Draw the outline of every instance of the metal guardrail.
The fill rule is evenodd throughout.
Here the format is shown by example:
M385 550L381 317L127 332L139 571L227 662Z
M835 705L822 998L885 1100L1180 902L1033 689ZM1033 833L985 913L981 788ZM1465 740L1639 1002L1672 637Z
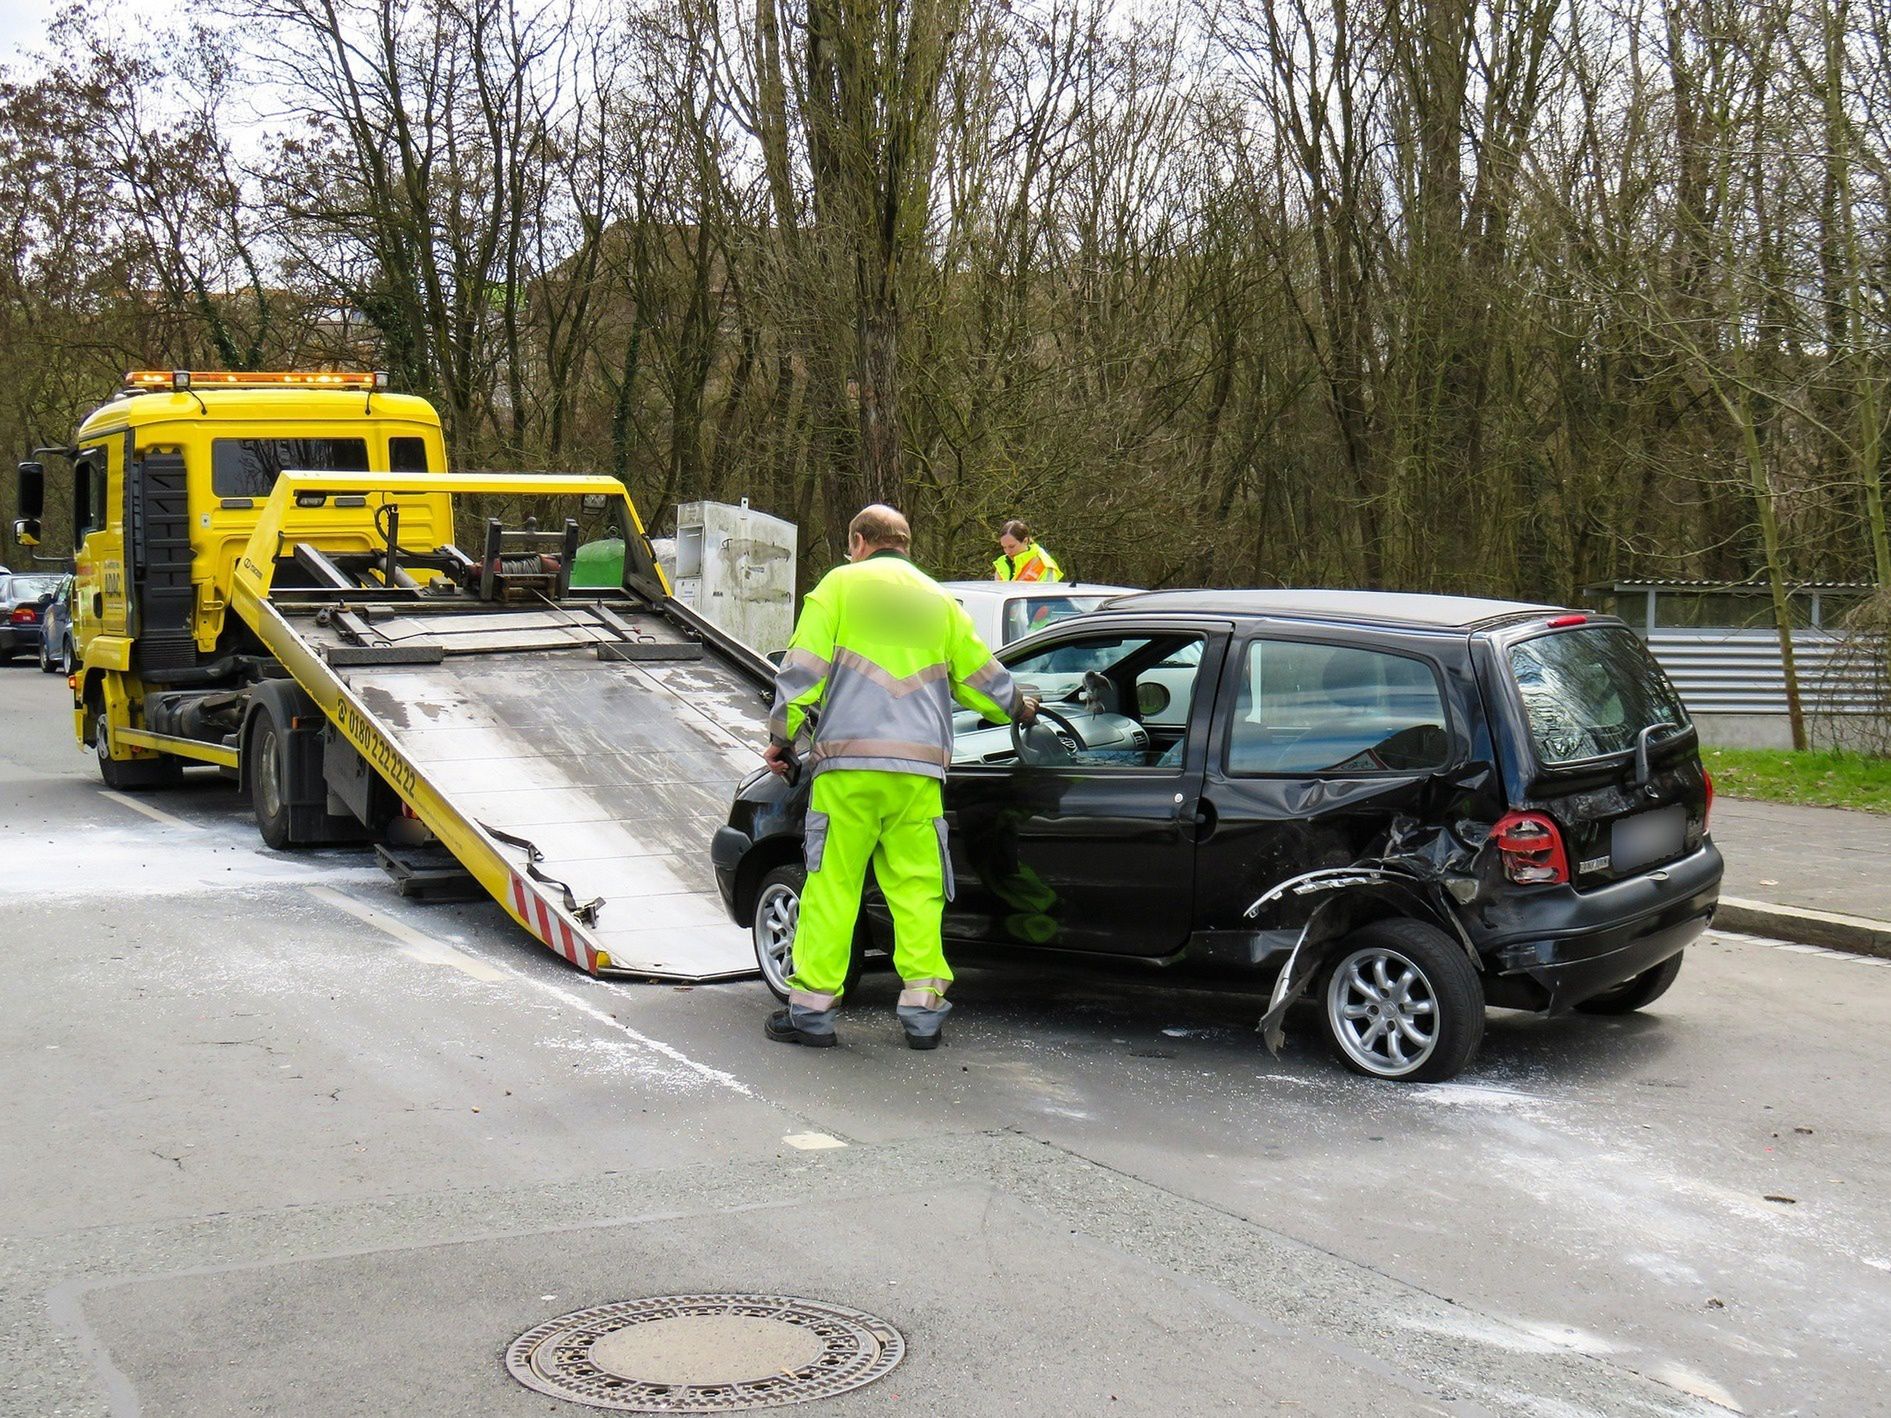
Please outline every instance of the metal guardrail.
M1786 715L1785 677L1777 638L1773 630L1658 629L1644 633L1647 643L1691 710L1702 713ZM1854 645L1821 631L1796 630L1793 640L1803 708L1819 714L1868 714L1884 710L1882 665L1875 671Z

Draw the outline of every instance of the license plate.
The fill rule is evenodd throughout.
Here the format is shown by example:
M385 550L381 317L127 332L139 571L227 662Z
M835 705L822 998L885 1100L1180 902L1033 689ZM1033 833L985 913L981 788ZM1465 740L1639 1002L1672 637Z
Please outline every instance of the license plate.
M1613 868L1618 874L1632 871L1646 864L1679 856L1684 846L1687 823L1686 808L1679 803L1668 807L1617 820L1611 826L1611 855Z

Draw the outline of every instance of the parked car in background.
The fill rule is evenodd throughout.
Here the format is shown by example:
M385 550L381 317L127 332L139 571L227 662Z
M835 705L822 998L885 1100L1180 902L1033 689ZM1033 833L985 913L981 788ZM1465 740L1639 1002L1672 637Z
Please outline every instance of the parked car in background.
M30 653L37 657L42 635L41 631L42 603L56 593L63 578L60 573L10 573L0 576L0 663L8 662L18 654Z
M987 581L952 581L940 583L969 612L982 639L995 650L1070 617L1095 610L1117 596L1137 593L1134 588L1106 585L1068 583L1005 582Z
M39 661L42 672L71 675L77 667L77 656L71 621L71 598L74 578L68 575L61 578L58 590L42 610Z
M1127 596L997 651L1017 680L1043 700L1038 725L1023 730L960 714L945 794L951 899L943 928L953 951L1002 963L1045 951L1166 966L1197 958L1276 980L1263 1022L1272 1044L1295 997L1317 1000L1333 1050L1350 1069L1387 1080L1432 1081L1459 1073L1480 1044L1487 1007L1617 1014L1640 1008L1665 993L1716 908L1723 864L1707 830L1712 791L1689 717L1663 672L1621 620L1547 606L1453 597L1345 591L1182 591ZM711 853L729 913L753 933L760 970L779 995L791 970L809 784L759 772L743 782ZM865 917L872 944L891 940L885 903L871 895Z

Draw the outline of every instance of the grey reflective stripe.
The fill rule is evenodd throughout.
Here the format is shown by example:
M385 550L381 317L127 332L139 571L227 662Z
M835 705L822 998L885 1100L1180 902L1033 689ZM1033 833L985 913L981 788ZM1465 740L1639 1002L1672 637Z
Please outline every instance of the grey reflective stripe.
M823 1012L833 1009L840 999L840 994L825 994L796 989L789 991L789 1005L814 1012Z
M819 738L826 741L869 739L925 745L927 758L949 763L952 740L953 701L948 675L927 671L925 677L907 677L896 691L886 688L884 675L867 675L838 659L825 688Z
M824 856L824 850L829 828L829 814L810 809L806 815L804 834L804 868L811 875L820 871Z
M1009 671L993 657L964 681L967 686L989 697L1008 713L1015 714L1021 707L1022 694Z
M941 768L949 767L951 759L949 751L943 751L931 744L904 740L869 738L844 739L823 734L810 752L810 760L818 765L840 757L880 759L919 763Z
M784 656L776 676L776 694L768 723L771 735L778 740L788 740L787 719L790 704L817 685L832 672L829 662L805 649L791 648Z
M949 979L935 978L922 978L901 981L905 989L918 991L924 990L943 995L951 983Z
M930 989L908 989L902 991L897 999L897 1008L916 1008L928 1011L936 1011L942 1008L944 1001L943 991Z
M943 662L926 666L908 675L896 676L865 656L844 647L837 647L833 663L836 671L859 674L895 698L903 698L926 686L949 678L949 666Z

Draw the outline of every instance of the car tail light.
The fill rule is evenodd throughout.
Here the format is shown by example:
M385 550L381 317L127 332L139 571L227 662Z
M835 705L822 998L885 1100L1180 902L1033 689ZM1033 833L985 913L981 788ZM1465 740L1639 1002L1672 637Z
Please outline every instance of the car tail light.
M1708 830L1715 793L1713 779L1710 771L1703 767L1702 774L1705 793L1705 799L1703 807L1702 828L1703 834Z
M27 606L21 606L14 609L9 616L9 622L13 624L36 624L39 619L38 611L35 607Z
M1529 885L1568 884L1570 879L1567 857L1561 833L1554 821L1545 814L1533 812L1515 812L1504 817L1493 827L1491 837L1501 856L1507 876L1513 883Z
M1588 617L1583 614L1569 614L1551 618L1547 623L1547 628L1560 628L1584 625L1588 623Z

